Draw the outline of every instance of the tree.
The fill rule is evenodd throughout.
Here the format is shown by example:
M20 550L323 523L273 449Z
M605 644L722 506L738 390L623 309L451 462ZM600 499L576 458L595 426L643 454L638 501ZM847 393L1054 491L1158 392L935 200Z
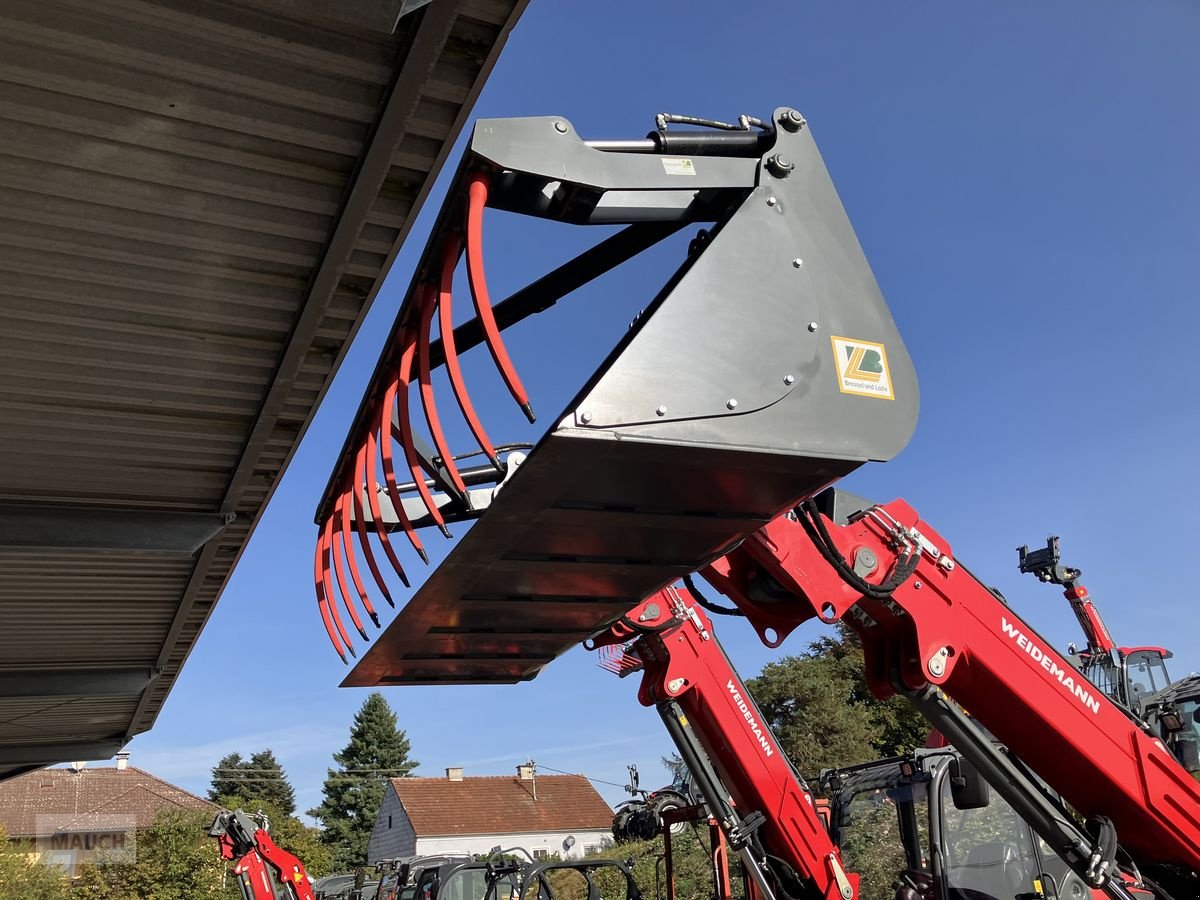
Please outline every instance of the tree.
M269 748L252 755L249 761L249 771L255 773L247 782L248 792L252 798L271 805L286 816L291 816L296 812L295 794L282 767Z
M760 675L746 683L785 752L802 772L815 775L821 768L845 766L911 750L924 744L930 727L903 698L876 699L867 687L863 654L855 634L844 628L838 637L821 637L799 656L785 658L765 666Z
M308 874L314 879L333 873L333 862L331 848L323 842L321 833L319 829L306 825L297 817L284 815L267 804L261 810L269 817L271 837L277 845L293 854L303 863Z
M224 882L224 862L220 857L215 841L206 834L212 818L202 811L162 811L150 827L138 832L134 861L105 859L102 855L98 861L81 865L70 895L85 900L219 900L230 897L233 881Z
M212 786L209 791L208 798L227 807L241 807L249 809L258 805L266 804L285 816L292 816L296 810L294 790L290 784L282 767L269 748L251 755L248 760L243 760L239 753L232 753L222 758L213 770Z
M234 752L223 757L212 770L212 782L208 795L208 799L215 802L221 802L222 798L231 798L243 796L246 774L245 769L248 764L242 757L240 753Z
M687 765L678 753L673 753L660 757L662 764L672 779L672 781L680 781L686 779L690 774Z
M410 743L404 731L397 728L397 718L380 692L373 692L354 717L348 746L332 756L338 768L329 770L323 786L324 799L322 804L308 813L324 825L323 839L332 849L335 870L342 871L365 865L368 842L390 778L407 776L419 763L409 759Z
M35 848L28 844L10 842L4 829L0 827L0 900L60 900L67 892L67 879L61 869L43 864L34 857Z

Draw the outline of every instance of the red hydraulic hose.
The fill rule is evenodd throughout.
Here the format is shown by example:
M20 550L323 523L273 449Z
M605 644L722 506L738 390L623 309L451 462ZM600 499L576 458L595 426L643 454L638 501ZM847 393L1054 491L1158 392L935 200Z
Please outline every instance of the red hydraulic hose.
M466 249L468 277L476 313L482 327L487 345L497 367L512 395L531 423L535 421L535 416L525 390L508 355L493 313L483 270L482 241L482 219L487 200L490 180L487 173L477 172L471 176L468 192L468 203Z
M452 304L452 287L454 272L462 246L461 236L454 232L448 232L444 240L438 306L439 328L448 376L461 411L480 447L498 470L502 470L502 464L496 451L476 413L465 385L454 339Z

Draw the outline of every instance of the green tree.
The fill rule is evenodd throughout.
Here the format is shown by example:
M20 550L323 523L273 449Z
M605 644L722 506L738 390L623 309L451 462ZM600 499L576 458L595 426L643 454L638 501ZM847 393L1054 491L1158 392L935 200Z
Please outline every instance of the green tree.
M324 801L308 813L323 824L323 839L332 849L335 870L342 871L365 865L368 841L381 805L389 778L407 776L419 764L409 758L410 744L404 731L397 727L397 718L380 692L373 692L354 717L348 746L332 756L338 768L329 770L323 786Z
M206 834L212 818L206 812L177 810L162 812L150 827L139 832L137 836L134 862L101 857L95 862L82 865L70 896L85 900L219 900L230 897L235 889L233 879L224 879L225 863L220 857L215 841Z
M746 683L784 751L802 772L815 775L822 768L849 765L914 749L924 743L930 726L899 696L880 702L868 690L862 650L854 634L845 629L838 637L823 637L812 643L804 653L768 664L759 675Z
M213 770L212 786L209 791L209 799L230 807L239 806L248 809L257 805L266 804L287 816L292 816L296 809L294 791L282 767L269 748L251 755L248 760L243 760L240 754L235 752L222 758Z
M293 854L303 863L308 874L314 879L333 873L333 856L331 847L324 843L319 829L306 825L296 817L283 815L268 806L263 806L263 812L269 816L271 837L277 845Z
M286 816L293 816L296 810L295 793L282 767L269 748L252 755L249 761L249 772L254 773L247 781L247 787L252 798L272 806Z
M240 753L234 752L223 757L212 770L212 782L208 794L208 799L215 802L220 802L221 798L244 797L244 791L246 774L245 770L248 766L248 762L243 759Z
M59 900L67 893L67 879L61 869L45 865L36 859L34 846L26 843L10 842L4 829L0 827L0 900Z

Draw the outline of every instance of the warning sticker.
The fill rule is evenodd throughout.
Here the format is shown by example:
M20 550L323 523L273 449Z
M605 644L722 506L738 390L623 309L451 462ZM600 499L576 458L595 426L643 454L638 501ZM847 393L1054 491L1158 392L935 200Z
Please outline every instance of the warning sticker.
M841 392L891 400L894 396L884 344L867 341L831 336Z
M693 162L690 158L672 158L662 157L661 161L666 174L671 175L693 176L696 174Z

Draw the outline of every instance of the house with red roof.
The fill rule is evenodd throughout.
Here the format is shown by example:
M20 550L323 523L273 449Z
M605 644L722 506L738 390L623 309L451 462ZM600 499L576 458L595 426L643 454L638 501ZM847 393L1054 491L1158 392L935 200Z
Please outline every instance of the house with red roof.
M368 847L369 864L397 857L462 853L485 854L495 848L523 847L536 858L557 854L563 858L576 858L611 843L612 811L584 775L538 775L533 765L522 765L514 775L464 777L462 768L447 768L445 778L391 778Z
M73 876L78 865L103 853L117 858L134 856L137 832L151 825L160 813L170 810L200 811L214 815L220 807L128 763L128 753L120 753L115 767L45 768L0 781L0 827L11 841L26 844L43 862L60 866Z

